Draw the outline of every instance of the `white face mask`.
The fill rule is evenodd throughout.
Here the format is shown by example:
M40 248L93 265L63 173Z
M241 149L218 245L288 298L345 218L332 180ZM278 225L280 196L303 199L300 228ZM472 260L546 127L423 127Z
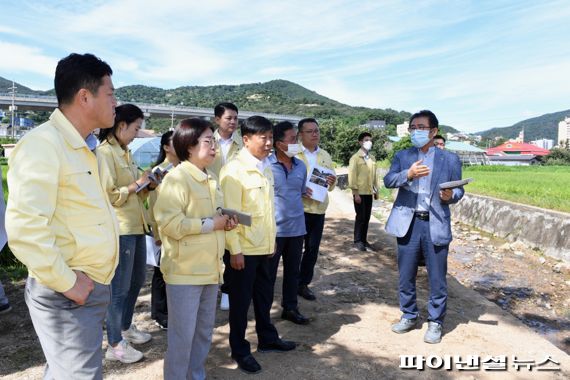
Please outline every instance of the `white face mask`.
M302 151L301 145L299 144L288 144L288 148L287 151L283 152L289 157L293 157L298 154Z
M362 146L366 151L370 151L373 145L372 141L365 141L362 145Z

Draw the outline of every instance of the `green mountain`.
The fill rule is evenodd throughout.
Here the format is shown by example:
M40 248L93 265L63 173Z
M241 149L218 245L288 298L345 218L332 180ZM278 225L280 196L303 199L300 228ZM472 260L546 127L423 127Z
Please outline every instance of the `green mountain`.
M494 138L500 136L508 139L518 137L519 132L524 128L524 134L525 142L531 141L544 138L556 141L558 132L558 123L566 117L570 117L570 109L568 110L546 114L541 116L528 119L519 122L509 127L495 128L478 133L485 138Z
M342 118L354 125L360 125L369 120L385 120L387 125L396 125L410 119L411 113L404 111L397 111L389 108L383 109L360 107L353 107L328 98L292 82L284 80L273 80L265 83L255 83L236 85L186 86L171 89L165 89L140 85L134 85L121 87L116 90L116 97L123 102L137 102L212 108L221 101L234 102L242 111L251 111L313 117L319 119ZM35 91L18 84L18 93L40 94L54 95L53 89L48 91ZM458 131L448 126L441 126L442 133ZM4 81L11 86L11 82L0 77L0 86ZM155 119L149 124L165 124Z
M391 109L374 109L362 107L353 107L328 98L292 82L284 80L274 80L269 82L234 85L194 86L185 86L167 90L158 88L139 85L120 87L116 92L118 98L122 101L134 101L174 105L179 105L212 108L220 101L227 101L235 103L241 110L307 116L319 118L342 117L354 118L359 123L374 119L386 120L386 124L398 124L409 118L410 113L403 111L399 112Z
M33 90L27 87L15 82L14 85L16 88L16 94L40 94L44 92ZM0 77L0 93L11 93L12 83L13 82L2 77Z

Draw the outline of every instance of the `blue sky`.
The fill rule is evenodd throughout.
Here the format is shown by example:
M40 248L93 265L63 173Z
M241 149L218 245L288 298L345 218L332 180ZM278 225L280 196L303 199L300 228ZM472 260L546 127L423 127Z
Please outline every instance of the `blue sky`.
M164 0L26 1L3 0L0 4L0 75L34 89L45 90L53 87L53 74L58 60L71 52L91 52L108 62L114 69L113 81L116 87L134 84L171 88L186 85L237 84L287 79L345 104L410 111L432 109L443 123L470 132L509 125L527 118L570 108L570 2L566 1L316 1L235 1L231 0L181 1Z

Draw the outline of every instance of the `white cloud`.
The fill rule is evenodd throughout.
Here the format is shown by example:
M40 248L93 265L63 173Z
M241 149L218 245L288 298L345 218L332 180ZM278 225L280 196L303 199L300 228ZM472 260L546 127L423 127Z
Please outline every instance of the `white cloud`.
M2 53L2 59L0 59L0 71L9 76L11 73L22 72L27 72L49 76L53 76L58 59L53 58L46 54L41 49L18 44L0 41L0 50Z

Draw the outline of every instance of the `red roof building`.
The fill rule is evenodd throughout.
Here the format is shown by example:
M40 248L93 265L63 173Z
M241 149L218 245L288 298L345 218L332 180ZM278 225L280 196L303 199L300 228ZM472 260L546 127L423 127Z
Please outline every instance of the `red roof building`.
M544 156L550 154L549 150L538 147L532 144L516 142L512 141L508 141L503 144L496 147L490 148L486 150L486 154L489 156L497 155L501 156L508 155L525 155Z

